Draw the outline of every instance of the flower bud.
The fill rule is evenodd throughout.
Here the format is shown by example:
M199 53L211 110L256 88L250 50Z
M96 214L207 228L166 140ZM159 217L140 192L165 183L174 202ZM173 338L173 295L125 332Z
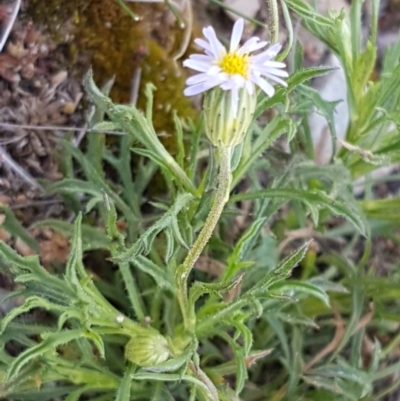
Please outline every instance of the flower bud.
M144 329L143 332L134 335L125 346L125 357L130 361L140 366L153 366L166 361L170 355L170 353L167 341L161 334L154 330L150 329Z
M249 95L246 89L238 89L239 100L236 114L232 112L233 108L231 92L223 90L217 87L209 91L205 94L203 106L204 111L205 129L206 135L214 146L232 147L241 143L253 119L257 97L255 93Z

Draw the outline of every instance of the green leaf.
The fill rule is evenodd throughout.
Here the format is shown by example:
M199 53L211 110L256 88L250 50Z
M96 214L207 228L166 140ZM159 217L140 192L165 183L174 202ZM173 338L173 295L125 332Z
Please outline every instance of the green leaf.
M82 216L80 213L74 223L74 230L71 242L71 250L68 262L67 262L65 275L68 281L76 287L77 289L81 287L80 278L87 277L82 261L83 255L82 243L81 238L81 226Z
M13 309L5 316L1 320L0 330L0 334L2 334L11 321L21 314L26 313L35 308L42 308L46 310L58 311L59 312L63 311L65 308L62 307L37 296L33 296L26 298L23 304Z
M314 320L306 316L296 313L296 315L281 313L279 313L275 316L280 320L291 325L302 326L306 328L319 329L319 327L315 322Z
M207 315L205 318L197 320L196 335L200 338L214 334L220 323L224 321L228 316L232 316L245 306L252 306L256 312L257 316L261 316L263 309L262 305L258 299L260 297L265 297L268 293L269 287L278 282L283 280L289 276L293 268L302 260L306 253L310 242L306 242L303 246L298 249L282 261L274 271L268 273L253 286L253 287L230 303L222 306L216 309L211 317Z
M129 366L126 370L118 388L117 393L115 400L116 401L130 401L131 397L132 374L134 370L133 366Z
M273 97L271 98L267 96L261 96L261 99L257 103L257 107L255 113L255 118L259 117L261 113L279 104L285 104L287 101L287 96L292 90L296 88L300 85L316 77L325 75L334 69L330 67L313 67L311 68L305 69L294 72L287 80L288 88L276 87L275 93Z
M391 74L393 71L398 65L400 61L400 40L398 40L394 45L387 47L385 53L382 64L382 72L383 76Z
M391 198L387 199L365 200L359 202L361 207L367 217L373 219L397 220L400 219L400 202L398 198Z
M48 369L55 372L61 376L63 380L66 380L75 384L80 385L84 384L91 387L91 389L106 390L115 390L118 386L120 382L119 377L113 374L108 370L103 368L99 371L98 367L94 368L85 368L80 366L75 363L67 363L65 359L61 361L54 360L49 358L47 362Z
M35 291L41 291L52 299L54 296L61 301L59 302L68 305L74 295L70 288L66 286L64 281L51 274L40 265L38 256L34 256L22 257L10 247L3 242L0 242L0 259L7 265L18 282L28 285L35 285Z
M203 382L196 378L192 376L185 374L184 375L172 373L158 373L148 372L142 371L144 372L139 372L132 375L133 380L143 380L147 381L150 380L166 382L176 382L187 381L189 384L193 384L199 388L203 393L207 395L209 400L218 401L212 394L207 386Z
M232 153L231 168L231 172L234 172L237 168L238 167L241 160L242 154L243 152L244 142L241 142L241 143L235 146ZM234 187L234 185L230 185L233 187Z
M173 114L173 115L176 133L177 146L177 150L176 159L178 163L181 168L184 168L185 150L183 139L183 132L182 123L177 114L175 110Z
M249 294L256 295L266 291L268 289L274 284L288 277L291 273L294 267L296 267L304 257L308 249L309 245L311 241L305 243L290 255L285 258L278 266L275 270L269 273L251 288L245 295Z
M351 43L353 58L353 60L356 60L360 54L362 35L361 25L362 21L362 8L363 0L355 0L351 3L350 14ZM357 60L353 71L357 71Z
M330 306L328 294L317 286L311 283L303 281L293 280L289 280L283 282L272 285L269 289L270 292L275 293L283 294L287 292L291 294L298 292L303 294L310 295L321 300L326 306Z
M60 345L62 345L74 340L85 336L85 334L82 330L78 329L79 330L70 330L54 333L47 334L45 333L41 336L46 338L43 341L35 346L29 348L21 353L14 359L9 368L6 375L6 381L12 380L27 363L32 360L36 358L44 356L48 352L53 352Z
M225 321L236 329L235 338L241 336L243 342L244 356L248 356L250 354L251 348L253 344L253 335L251 330L244 324L244 319L248 318L248 314L242 313L238 313L230 319L225 319Z
M375 66L376 56L376 46L369 41L368 41L365 49L359 56L356 60L355 64L351 78L351 83L356 101L360 99L364 96L367 83L370 79L372 73ZM360 36L356 39L360 42Z
M0 224L7 232L16 237L21 239L25 244L33 250L37 252L40 250L38 242L32 237L16 218L14 214L10 208L6 205L0 204L0 213L3 213L5 217L4 221Z
M100 249L108 249L110 242L105 233L98 228L82 223L81 227L82 235L82 241L83 251L86 251ZM35 222L32 226L32 228L49 228L53 230L62 234L67 237L72 237L74 225L68 222L54 219L47 219L41 221Z
M174 253L174 237L172 231L168 226L164 232L166 238L166 242L164 260L165 264L167 265L169 264Z
M296 131L296 124L290 119L280 116L278 116L266 125L252 146L252 148L248 158L242 158L234 174L231 186L234 188L254 163L282 134L286 133L290 137L292 133Z
M82 167L86 176L90 183L83 184L83 186L90 186L91 190L91 194L98 198L102 197L105 192L114 202L116 206L124 215L132 231L140 216L135 205L131 208L110 186L98 171L95 166L92 165L87 157L78 149L64 140L63 146L73 155L74 159L78 161ZM126 176L120 168L120 174L122 180ZM125 188L131 184L131 180L127 183L125 178L124 183ZM82 185L80 185L80 189L84 194L86 191L82 189ZM51 188L58 187L55 185L49 187ZM62 186L58 186L62 191ZM126 165L122 166L126 169ZM126 139L122 138L123 142ZM122 157L122 150L121 152L121 159Z
M139 254L131 263L139 269L144 272L151 276L160 287L171 292L174 292L174 288L172 282L173 281L166 270L167 269L163 269L147 258Z
M118 216L113 202L112 202L105 193L104 197L104 201L106 212L107 221L106 225L106 229L107 235L110 241L114 243L110 248L112 253L115 251L115 247L119 248L124 246L124 236L120 232L117 226L117 220Z
M337 378L342 378L349 381L363 385L371 385L369 374L366 372L356 368L349 365L342 360L339 364L335 365L331 364L327 364L323 366L310 370L308 373L324 377Z
M224 293L228 292L237 287L242 281L244 277L244 272L233 279L226 282L220 283L205 283L197 281L193 284L190 290L189 297L189 305L194 305L199 298L205 294L209 294L217 296L222 297Z
M254 221L247 229L237 242L229 257L227 261L227 266L223 273L221 280L224 282L232 277L238 270L242 266L241 261L242 263L243 256L253 245L254 241L258 236L262 228L266 222L266 218L259 218Z
M98 89L93 80L93 73L89 70L84 79L84 85L92 101L102 110L107 113L111 121L119 125L120 129L130 135L131 135L150 151L161 164L176 180L180 184L192 194L196 193L193 183L189 179L183 170L167 151L161 143L148 119L151 112L151 105L152 92L151 83L147 86L146 90L149 100L147 110L147 119L133 106L128 106L114 105L111 100Z
M332 67L319 66L321 67L312 67L305 69L300 69L293 73L287 80L289 90L293 89L302 84L314 78L323 76L336 69Z
M93 184L89 182L77 179L71 179L67 178L56 182L57 183L50 184L47 188L50 192L54 192L76 194L82 194L82 193L91 195L94 197L98 197L102 196L101 188L100 188Z
M131 261L138 257L139 254L143 252L146 254L150 251L151 247L156 236L163 230L172 225L175 234L179 241L183 241L182 237L179 232L178 226L176 222L177 216L180 211L187 206L192 197L190 194L186 193L178 195L175 202L167 212L155 223L144 232L131 248L113 257L114 262L126 262Z
M337 106L342 100L334 101L328 101L322 98L319 92L315 89L304 85L298 86L298 93L300 93L306 101L299 105L298 105L303 111L305 107L308 111L310 107L315 107L317 113L324 117L327 121L330 133L332 136L332 142L333 150L337 149L336 148L336 138L335 115L335 111ZM296 108L293 108L293 111L296 111Z
M291 200L297 200L306 202L312 204L314 204L319 207L325 207L333 213L345 217L359 230L362 235L366 235L367 228L365 220L360 211L348 208L350 207L342 201L329 198L324 192L316 190L305 190L290 188L284 189L271 189L235 195L230 198L229 202L237 202L245 200L251 200L271 198L282 198L288 201Z
M71 392L70 393L64 400L65 401L79 401L81 396L87 391L93 390L91 386L83 386Z
M117 123L109 121L103 121L96 124L92 127L92 130L97 131L118 131L120 127L119 126Z
M309 20L316 24L328 27L332 27L334 22L328 18L318 15L314 9L307 3L300 0L285 0L287 6L291 9L298 15L307 20Z
M245 355L243 349L238 348L235 350L236 372L236 394L239 395L243 389L246 381L248 379L248 375L247 368L245 360Z

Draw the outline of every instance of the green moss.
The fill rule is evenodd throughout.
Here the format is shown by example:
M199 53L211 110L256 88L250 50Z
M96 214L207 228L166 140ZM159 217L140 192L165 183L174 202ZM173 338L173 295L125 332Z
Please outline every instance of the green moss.
M182 70L173 60L173 55L180 43L182 32L176 25L169 29L169 10L162 4L151 4L127 3L134 13L140 16L141 22L136 22L122 10L115 0L76 0L72 2L68 0L29 0L29 14L35 22L43 25L52 35L55 41L67 43L67 48L64 55L67 69L75 76L82 77L89 67L93 68L96 81L100 85L115 75L115 82L110 95L116 103L126 103L130 101L132 78L135 70L141 70L141 82L138 103L139 108L144 108L146 99L143 94L146 83L152 82L158 90L154 93L154 124L157 131L173 135L174 129L172 116L175 109L180 117L196 119L196 112L183 94L185 76ZM166 141L169 148L173 152L175 139Z

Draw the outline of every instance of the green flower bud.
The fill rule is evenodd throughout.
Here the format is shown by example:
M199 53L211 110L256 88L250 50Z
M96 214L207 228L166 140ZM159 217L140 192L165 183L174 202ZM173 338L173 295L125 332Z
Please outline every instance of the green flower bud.
M246 89L239 89L239 94L238 109L235 117L232 111L232 104L231 91L221 89L218 87L209 91L205 94L203 106L204 111L205 129L206 135L214 146L219 147L219 146L230 147L240 144L243 140L246 133L253 119L254 113L256 106L257 97L255 93L250 97Z
M170 353L167 341L163 336L153 329L144 329L142 333L134 335L125 346L125 357L130 361L140 366L151 366L156 365L165 361L170 357Z

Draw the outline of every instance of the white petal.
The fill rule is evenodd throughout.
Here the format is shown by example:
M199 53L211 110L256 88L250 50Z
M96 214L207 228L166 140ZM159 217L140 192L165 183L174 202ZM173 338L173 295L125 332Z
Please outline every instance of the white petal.
M257 85L270 97L272 97L273 96L275 92L273 86L270 84L265 80L259 77L255 76L252 77L253 82Z
M187 87L184 91L184 95L188 97L196 95L206 91L207 89L207 88L204 83L201 83L199 84Z
M286 66L286 64L282 62L272 61L267 61L263 63L263 66L267 67L278 68L285 68Z
M211 49L213 55L216 61L217 60L218 60L223 57L223 56L226 52L225 48L217 38L214 29L210 26L205 28L204 27L203 32L204 36L208 39Z
M242 76L238 74L236 74L231 77L231 78L234 82L235 87L238 88L242 88L244 87L246 83L246 79Z
M231 91L231 98L232 114L234 118L236 118L238 110L238 105L239 101L238 90L236 87L233 87Z
M250 42L246 47L246 43L242 48L242 49L244 48L245 49L243 53L251 53L263 48L264 47L269 43L265 41L259 41L258 37L257 39L256 37L257 41Z
M251 47L258 43L260 39L257 37L252 37L246 41L240 48L238 51L239 56L240 55L243 55L250 52Z
M212 56L207 55L203 54L193 54L189 56L189 59L201 61L206 62L213 63L214 60Z
M287 77L290 75L284 70L282 70L268 67L258 66L252 66L252 70L256 70L260 72L262 73L260 74L268 74L275 75L281 77Z
M230 44L230 52L232 52L236 51L239 45L243 32L244 26L244 22L243 18L239 18L235 23L232 32Z
M206 91L216 86L220 85L222 81L220 77L216 76L217 77L210 77L205 81L201 83L197 84L187 87L184 91L185 96L193 96Z
M232 83L230 79L229 79L225 81L220 85L220 88L226 91L231 90L232 90Z
M246 89L250 97L251 96L254 94L254 85L252 81L248 80L247 82L246 80Z
M203 62L191 59L188 59L183 62L183 64L184 66L200 72L207 72L212 66L213 65L207 62Z
M221 72L221 68L217 65L212 65L214 66L211 66L209 70L207 72L208 75L216 75Z
M263 74L263 75L271 80L272 80L280 84L285 87L287 87L287 83L283 80L279 78L274 75L267 73Z
M221 89L226 90L233 90L234 88L239 89L244 87L246 83L246 81L242 76L238 75L232 75L234 76L227 75L224 80L224 82L220 85ZM223 75L222 73L221 76Z
M211 47L209 43L203 39L199 38L196 38L194 41L198 46L202 48L211 52Z
M266 62L270 61L272 57L271 56L268 51L264 51L254 56L251 56L249 60L250 60L250 63L255 64L262 65Z
M221 81L221 82L225 82L229 80L230 78L229 74L226 73L221 71L218 75L218 76Z
M278 43L270 47L270 48L255 56L252 56L251 59L252 62L261 63L271 60L277 56L282 46Z
M191 77L186 80L186 85L191 86L189 85L194 85L199 83L204 82L208 79L209 79L209 75L206 73L200 73L202 74L197 74Z
M267 51L270 55L271 59L276 57L279 53L282 47L283 46L279 43L277 43L271 46L271 47L267 49Z
M271 68L267 68L267 73L273 75L280 77L285 77L285 78L289 77L289 75L287 71L281 69Z

